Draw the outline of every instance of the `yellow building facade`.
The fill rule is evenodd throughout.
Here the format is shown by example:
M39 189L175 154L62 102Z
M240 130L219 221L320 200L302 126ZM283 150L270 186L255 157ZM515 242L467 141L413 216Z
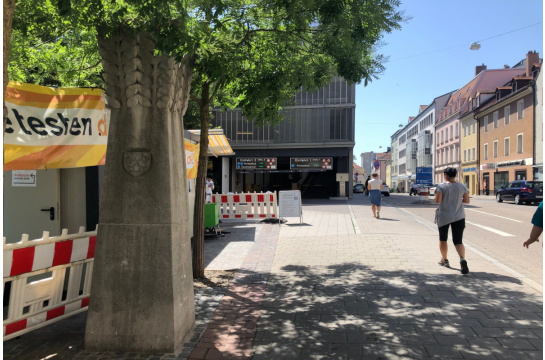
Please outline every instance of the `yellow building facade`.
M476 195L478 190L478 158L479 154L478 139L479 128L477 120L475 120L473 111L471 111L461 118L461 152L460 157L462 161L461 164L462 174L460 174L460 181L468 187L470 195Z

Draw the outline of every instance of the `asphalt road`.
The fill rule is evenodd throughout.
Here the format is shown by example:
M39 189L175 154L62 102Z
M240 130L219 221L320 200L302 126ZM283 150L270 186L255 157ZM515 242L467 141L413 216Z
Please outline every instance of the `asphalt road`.
M531 220L538 205L516 205L510 202L497 203L494 197L473 197L470 204L465 206L466 212L466 227L464 238L486 249L492 257L508 266L510 262L517 265L526 270L524 274L540 284L543 284L543 236L539 237L541 242L532 244L528 250L522 245L528 238L532 227ZM425 205L416 203L419 197L411 196L407 194L393 194L389 197L383 197L384 201L402 210L405 209L433 223L435 212L437 205L433 204Z

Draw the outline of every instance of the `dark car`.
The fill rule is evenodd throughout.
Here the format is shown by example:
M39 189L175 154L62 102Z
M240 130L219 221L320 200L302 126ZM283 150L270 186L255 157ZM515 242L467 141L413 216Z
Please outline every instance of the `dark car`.
M354 185L353 189L353 193L364 193L364 185L362 184L357 184L355 185Z
M510 201L514 201L518 205L525 203L529 204L542 202L543 196L543 182L541 181L518 180L509 183L506 187L502 186L497 192L496 197L497 202Z

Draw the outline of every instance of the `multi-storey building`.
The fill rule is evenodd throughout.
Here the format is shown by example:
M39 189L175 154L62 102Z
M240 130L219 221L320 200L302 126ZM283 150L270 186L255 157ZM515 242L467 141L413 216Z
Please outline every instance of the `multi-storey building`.
M408 190L411 180L416 180L416 167L433 167L434 161L434 138L435 120L437 116L437 109L443 107L449 99L452 92L436 97L429 105L421 105L419 108L419 114L415 117L411 117L407 126L395 133L392 137L392 148L394 149L392 153L393 164L392 173L392 186L397 188L397 191Z
M397 130L391 137L391 147L392 151L391 160L391 165L390 176L387 181L390 187L394 189L398 190L398 154L399 156L398 147L398 136L401 130Z
M542 62L533 65L532 70L532 75L534 79L532 83L534 90L534 109L535 113L534 126L534 163L533 167L534 169L534 180L543 180L543 98L543 81Z
M360 154L361 167L365 170L366 175L370 177L371 173L375 171L372 164L377 158L378 153L372 152L374 151L368 151L370 152L365 152Z
M336 180L336 173L348 173L347 195L352 197L354 132L355 118L355 84L350 85L342 78L336 77L326 86L313 92L302 89L296 96L292 104L283 108L286 119L277 125L259 126L253 121L247 119L239 108L222 112L216 109L211 124L215 127L222 127L235 154L231 157L217 158L210 159L209 170L221 185L222 192L261 191L271 191L301 189L303 198L324 198L339 196L339 184ZM317 169L299 170L291 169L290 158L317 158L321 159L332 158L332 170ZM276 159L276 169L250 170L238 168L236 158L249 158L252 157Z
M460 119L462 128L461 133L461 160L462 172L460 180L462 182L468 187L470 196L478 193L478 167L479 153L478 144L479 130L477 121L475 118L475 110L468 108L460 114ZM481 104L495 95L495 90L481 90L476 93L475 97Z
M505 186L511 181L533 179L534 151L534 98L532 82L537 76L537 72L532 72L533 64L539 63L539 54L530 51L526 56L525 67L518 67L518 74L495 88L494 96L481 103L478 98L470 98L469 109L476 108L475 115L479 123L479 146L480 152L479 163L481 190L486 195L495 194L500 187Z
M485 90L493 89L502 84L506 83L509 79L522 73L525 69L517 68L505 68L501 69L487 70L484 64L475 68L475 77L461 88L452 94L444 107L438 109L439 111L435 126L435 182L439 183L443 181L443 170L448 167L455 167L458 171L457 181L461 179L460 175L462 159L461 156L461 141L460 137L461 125L461 114L467 112L471 103L470 99L475 103L477 107L480 106L480 98L476 96L477 92Z

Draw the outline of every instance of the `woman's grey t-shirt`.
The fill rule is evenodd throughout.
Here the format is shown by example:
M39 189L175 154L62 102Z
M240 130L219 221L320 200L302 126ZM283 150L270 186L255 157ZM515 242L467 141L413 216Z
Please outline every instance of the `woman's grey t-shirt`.
M458 221L465 218L464 206L462 202L464 193L469 193L468 188L463 184L458 182L454 183L446 182L438 185L436 192L442 193L442 200L436 214L436 222L439 227Z

